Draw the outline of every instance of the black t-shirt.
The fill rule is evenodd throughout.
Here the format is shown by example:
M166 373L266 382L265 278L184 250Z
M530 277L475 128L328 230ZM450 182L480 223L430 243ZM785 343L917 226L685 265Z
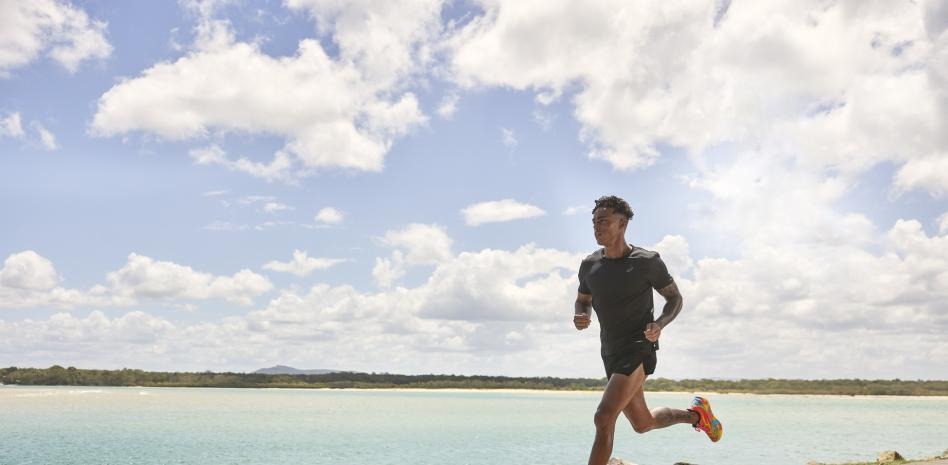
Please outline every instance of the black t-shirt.
M623 258L606 258L603 248L591 254L582 261L579 272L579 293L592 294L592 304L601 326L601 352L603 356L634 350L637 341L645 340L644 331L647 324L654 321L652 289L661 289L671 284L673 280L658 253L630 245L632 251Z

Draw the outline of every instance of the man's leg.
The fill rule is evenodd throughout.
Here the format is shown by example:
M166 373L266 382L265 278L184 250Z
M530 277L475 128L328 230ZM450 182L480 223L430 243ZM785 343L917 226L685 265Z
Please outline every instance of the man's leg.
M645 373L641 365L629 375L614 373L610 378L603 393L602 399L594 416L594 421L596 428L596 433L588 464L593 465L606 465L612 453L615 424L619 414L632 398L636 391L640 391L645 379Z
M657 408L650 411L645 401L644 392L644 382L639 387L623 410L623 412L632 425L634 430L638 433L644 433L654 429L658 429L681 423L692 425L699 421L700 417L697 413L689 410L673 409L666 407Z

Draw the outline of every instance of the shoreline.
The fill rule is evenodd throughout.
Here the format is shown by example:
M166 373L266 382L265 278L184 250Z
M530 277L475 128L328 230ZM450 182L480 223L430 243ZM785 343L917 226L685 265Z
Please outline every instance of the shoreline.
M600 395L603 390L582 390L495 388L439 388L395 387L361 388L347 387L341 388L319 387L226 387L194 386L111 386L69 385L26 385L6 384L0 386L0 391L4 388L41 390L70 388L76 390L90 391L103 388L136 390L149 389L163 389L252 390L287 391L360 392L420 392L470 393L535 394L561 394L565 395L588 394ZM645 391L645 395L687 395L758 397L776 397L780 396L836 398L881 399L903 399L908 398L942 400L948 400L948 396L940 395L892 395L806 394L768 393L723 392L696 390L694 391Z
M171 387L315 389L347 389L376 390L380 389L413 390L525 392L602 392L606 384L605 378L513 377L508 376L436 374L410 375L387 373L339 372L308 375L273 375L257 373L171 372L152 372L136 369L108 370L91 370L55 365L47 369L9 367L0 369L0 382L9 385L52 386L57 385L80 386L138 386ZM948 380L873 380L851 379L807 380L773 378L732 380L694 379L675 379L659 378L647 379L644 389L647 393L707 393L711 395L786 395L868 397L927 397L948 396Z

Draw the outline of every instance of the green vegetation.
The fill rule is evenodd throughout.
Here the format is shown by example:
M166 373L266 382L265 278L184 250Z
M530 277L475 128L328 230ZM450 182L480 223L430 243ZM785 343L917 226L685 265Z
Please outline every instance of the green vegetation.
M769 379L735 380L715 380L705 379L677 381L661 378L646 381L646 390L655 391L704 391L728 393L842 395L885 395L908 396L948 396L948 381L899 380L901 379L885 380L841 379L827 380Z
M46 369L9 367L0 369L0 383L12 385L135 386L166 387L286 388L339 388L506 389L575 390L601 390L605 383L604 379L538 377L534 378L520 377L442 375L403 375L383 373L366 373L344 372L314 375L273 375L246 373L180 372L150 372L134 369L110 370L89 370L55 365ZM646 391L710 392L769 394L892 395L917 396L948 395L948 381L861 380L857 379L823 380L764 379L758 380L674 380L659 378L646 381Z

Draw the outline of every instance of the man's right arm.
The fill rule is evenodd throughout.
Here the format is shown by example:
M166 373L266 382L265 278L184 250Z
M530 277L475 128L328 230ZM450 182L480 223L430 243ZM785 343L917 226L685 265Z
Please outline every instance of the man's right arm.
M591 319L590 317L592 308L592 295L579 292L574 305L574 325L578 331L585 329L589 326Z

